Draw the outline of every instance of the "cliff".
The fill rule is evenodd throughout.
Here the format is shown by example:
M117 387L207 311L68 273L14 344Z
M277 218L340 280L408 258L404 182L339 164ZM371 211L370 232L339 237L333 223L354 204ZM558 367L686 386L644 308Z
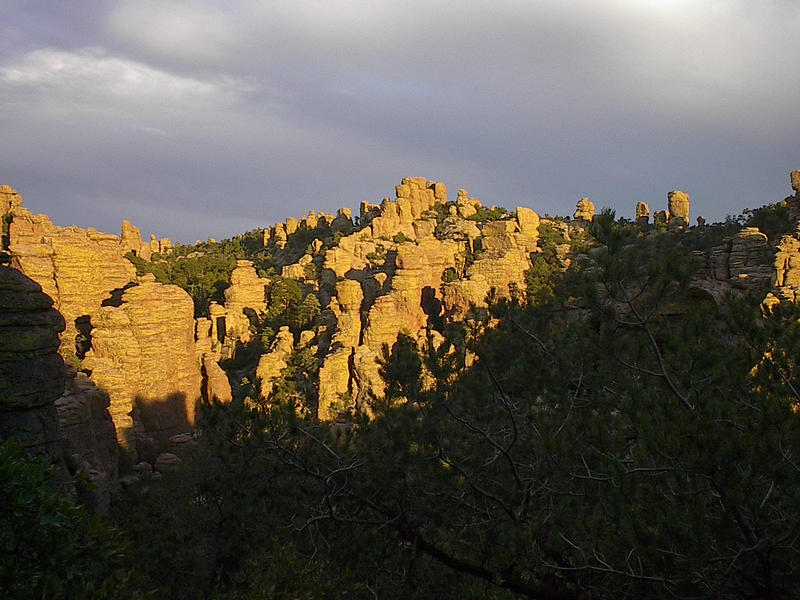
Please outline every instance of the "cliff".
M74 227L55 227L45 216L33 216L11 188L0 188L0 205L8 225L4 241L14 265L48 289L67 322L61 346L64 356L87 353L82 367L109 400L119 443L133 453L138 448L146 453L176 433L186 432L193 425L195 401L202 396L227 403L236 394L218 363L266 343L251 377L260 383L260 397L267 402L297 351L312 352L316 365L312 373L320 401L315 408L320 418L333 419L346 401L362 408L384 395L378 359L405 332L418 341L436 338L448 325L471 318L473 309L487 307L487 298L525 297L528 271L543 251L542 224L563 239L555 248L559 269L569 267L570 236L585 236L595 219L595 205L586 197L577 202L574 220L542 220L532 209L520 206L512 213L486 206L463 189L450 201L445 184L411 176L395 187L395 198L361 203L357 218L345 207L333 214L312 212L265 229L255 241L264 248L239 257L223 295L208 305L208 316L193 321L191 300L181 289L156 283L151 275L138 278L123 254L131 252L146 260L171 249L169 240L142 242L140 231L126 220L120 237ZM787 235L776 244L755 227L746 227L709 250L697 252L704 265L693 285L719 299L730 291L766 293L774 283L773 297L794 300L800 286L796 281L800 234ZM689 229L689 195L676 189L667 194L667 210L656 211L652 228L649 204L638 203L635 214L642 235ZM317 298L323 313L307 320L284 310L304 297ZM799 203L796 196L786 200L791 209Z
M64 318L52 307L53 302L34 281L13 269L0 265L0 438L15 437L22 446L34 452L50 454L63 464L58 431L58 414L54 403L63 394L66 376L63 361L58 353L59 333L64 330Z
M57 227L44 215L34 215L23 206L20 195L8 186L0 186L0 207L4 224L3 249L9 253L13 267L39 284L64 321L59 350L64 359L80 365L90 376L72 370L64 397L57 403L63 429L78 463L88 467L103 488L113 487L116 476L115 436L126 450L136 452L135 436L145 448L160 444L173 433L187 431L194 422L194 406L201 393L200 360L195 351L193 308L191 298L180 288L158 284L148 278L137 284L136 269L124 255L129 252L148 260L155 252L169 252L173 244L167 239L142 242L139 229L124 220L120 236L102 233L92 228ZM104 410L110 405L110 419Z
M82 366L91 372L91 379L109 394L111 413L120 446L132 454L138 451L148 456L175 434L188 432L194 425L196 404L201 396L201 374L195 346L193 308L193 302L186 292L176 286L157 283L152 275L144 275L137 284L125 288L117 305L102 306L92 317L91 348L87 353Z

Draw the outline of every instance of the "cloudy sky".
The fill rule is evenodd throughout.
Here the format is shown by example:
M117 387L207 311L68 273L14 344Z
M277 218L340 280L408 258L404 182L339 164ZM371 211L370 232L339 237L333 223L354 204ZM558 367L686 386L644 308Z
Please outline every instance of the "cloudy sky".
M56 224L90 226L117 233L121 219L130 219L144 231L188 242L211 236L221 238L315 210L326 211L388 197L404 175L444 181L452 192L464 187L488 205L529 206L542 213L570 215L581 195L630 217L638 200L664 209L668 190L681 188L692 196L692 213L713 220L783 198L789 193L789 170L800 168L800 3L790 0L493 0L351 0L128 0L1 0L0 9L0 181L19 189L31 211L48 213Z

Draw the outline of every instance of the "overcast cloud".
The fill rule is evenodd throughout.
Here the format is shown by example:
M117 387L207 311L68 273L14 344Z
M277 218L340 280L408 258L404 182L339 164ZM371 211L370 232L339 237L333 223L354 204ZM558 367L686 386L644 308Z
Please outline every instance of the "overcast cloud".
M792 0L590 0L464 2L432 0L93 1L5 0L0 7L0 181L19 189L31 211L47 213L59 225L78 224L117 233L121 219L133 220L143 231L188 242L211 236L221 238L302 214L381 200L406 175L444 181L453 193L462 186L487 204L529 206L542 213L570 215L581 195L630 217L638 200L665 209L667 191L680 188L692 196L692 213L716 220L787 196L789 171L800 167L800 75L797 42L800 37L800 5Z

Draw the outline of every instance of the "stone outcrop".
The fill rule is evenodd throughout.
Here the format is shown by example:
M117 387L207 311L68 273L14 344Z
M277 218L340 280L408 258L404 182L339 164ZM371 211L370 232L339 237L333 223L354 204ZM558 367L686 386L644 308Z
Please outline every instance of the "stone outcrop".
M270 347L270 351L260 357L256 370L256 378L260 384L260 390L261 398L266 400L270 398L274 387L275 382L281 375L282 370L287 367L287 361L291 355L294 349L294 338L288 327L284 326L279 329Z
M230 286L224 291L225 305L225 318L226 330L224 336L232 342L239 341L243 343L249 342L252 336L250 327L256 325L260 316L266 309L266 288L269 283L269 279L263 279L258 276L252 262L248 260L237 260L237 265L230 275Z
M188 431L194 425L195 407L201 395L201 375L195 347L193 310L193 302L186 292L176 286L157 283L152 275L148 274L140 278L139 284L125 289L117 306L104 306L92 315L92 349L87 353L84 363L95 383L109 393L111 415L115 425L120 446L131 453L152 451L174 434Z
M650 212L650 208L648 204L644 202L638 202L636 206L636 222L641 226L647 226L649 223Z
M668 193L668 206L669 224L670 228L682 228L688 226L690 209L689 195L679 190L673 190Z
M136 256L144 260L149 261L152 256L152 248L150 243L143 243L139 228L133 225L128 220L123 220L121 229L120 243L124 251L131 252Z
M42 292L38 284L12 268L0 265L0 438L14 437L24 447L36 453L47 453L60 461L61 455L58 427L58 415L54 402L64 393L65 373L63 361L58 352L59 334L64 328L64 319L53 307L52 299Z
M800 220L800 170L795 170L790 173L790 179L791 187L795 194L786 198L785 199L789 212L790 218L794 221Z
M378 212L368 208L366 214L362 205L362 219L370 214L369 223L372 238L381 238L392 239L399 234L403 234L407 239L416 239L416 232L413 225L414 221L420 218L438 202L443 203L447 201L447 191L444 184L429 181L423 177L411 177L403 179L400 185L395 188L396 200L392 201L385 197Z
M360 311L364 297L361 285L358 281L345 279L336 283L336 294L330 304L330 310L336 319L335 330L331 340L330 351L324 359L320 367L319 378L319 391L318 414L320 419L330 419L335 417L335 407L339 406L342 396L348 393L352 395L351 368L352 357L356 348L360 345L362 327Z
M203 385L202 392L204 400L209 403L217 403L226 404L233 400L232 390L227 375L219 365L215 356L211 353L207 353L202 356Z
M141 239L137 228L123 223L122 237L103 233L91 228L84 230L77 227L55 227L46 216L33 214L23 206L20 196L7 186L1 186L0 193L3 218L8 221L8 249L12 256L13 265L40 285L45 293L53 299L54 306L65 318L66 328L61 340L61 354L67 358L83 351L75 345L81 346L88 331L88 319L115 290L119 290L135 279L135 267L123 256L137 243L141 245Z
M471 305L485 306L487 295L493 290L498 297L506 296L525 287L524 271L530 267L530 254L538 251L540 217L527 207L517 207L516 217L482 223L466 218L476 214L482 204L462 189L443 219L441 206L447 202L447 190L443 184L416 177L404 179L395 189L396 200L384 199L380 204L360 203L359 230L338 239L338 244L326 250L321 262L320 288L327 307L325 319L328 332L320 358L318 415L325 419L334 418L343 397L349 397L362 407L368 397L381 397L384 391L377 360L384 344L391 348L402 330L418 338L431 325L440 326L444 318L463 316ZM260 361L262 396L268 396L272 388L267 373L279 373L291 348L287 345L283 352L275 345ZM302 261L285 266L282 274L299 278ZM279 226L268 235L271 241L283 228ZM308 254L305 263L310 264L313 257ZM454 299L446 312L448 298Z
M783 236L779 243L774 257L775 281L775 289L773 293L778 299L796 302L800 301L800 224L794 234Z
M777 258L773 258L774 251L769 245L767 236L754 227L745 227L733 237L702 256L703 266L692 285L709 293L718 301L722 301L729 291L746 291L758 293L764 293L775 283ZM787 251L791 243L787 242Z
M110 401L108 394L97 386L83 373L70 368L64 393L55 403L58 415L59 429L66 455L72 469L85 469L92 482L96 487L93 494L97 502L97 509L105 513L109 506L111 495L119 489L118 471L119 453L114 424L108 412Z
M595 213L595 208L594 203L590 201L588 197L582 197L576 204L576 209L573 215L574 220L589 222L593 220Z

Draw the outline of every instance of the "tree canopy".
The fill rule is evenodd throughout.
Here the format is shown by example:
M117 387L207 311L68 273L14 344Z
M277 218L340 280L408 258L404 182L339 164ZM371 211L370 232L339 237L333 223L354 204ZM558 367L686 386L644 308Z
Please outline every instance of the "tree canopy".
M782 305L768 312L753 298L728 298L721 305L693 287L692 237L674 233L644 237L636 226L607 213L595 217L591 252L573 257L568 271L553 267L556 254L529 281L537 293L495 303L488 314L445 328L445 342L420 346L404 335L381 359L387 400L370 405L370 415L351 409L333 423L320 423L288 402L208 408L199 457L180 476L182 485L163 480L145 496L159 531L140 526L132 530L137 539L164 540L163 531L179 531L205 552L183 573L171 571L167 591L172 598L193 593L241 598L279 597L293 586L299 597L315 597L312 588L343 597L716 598L792 598L799 588L800 480L800 399L794 378L800 345L797 307ZM301 356L293 364L291 399L307 390ZM190 513L178 516L161 494L195 498ZM211 574L201 582L192 576L202 565Z

